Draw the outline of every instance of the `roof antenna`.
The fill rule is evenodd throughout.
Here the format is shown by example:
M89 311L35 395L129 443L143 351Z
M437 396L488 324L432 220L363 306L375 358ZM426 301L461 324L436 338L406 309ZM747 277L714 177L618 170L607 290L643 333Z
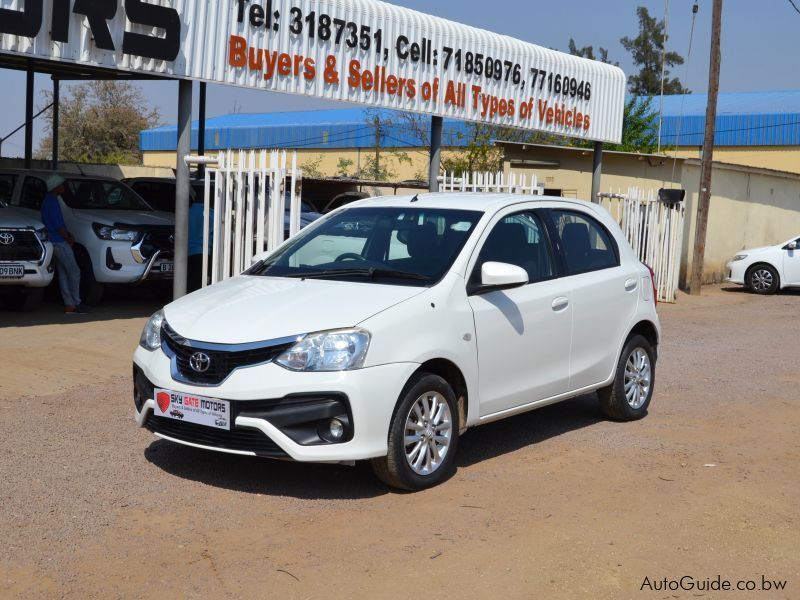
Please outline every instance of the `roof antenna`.
M412 203L418 202L419 201L418 194L415 194L413 198L409 201Z

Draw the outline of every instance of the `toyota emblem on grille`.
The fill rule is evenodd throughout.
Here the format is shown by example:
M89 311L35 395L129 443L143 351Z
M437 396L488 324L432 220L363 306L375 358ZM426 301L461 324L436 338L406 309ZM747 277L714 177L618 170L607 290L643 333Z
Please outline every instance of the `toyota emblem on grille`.
M195 372L202 373L206 372L209 369L211 361L210 357L206 354L202 352L196 352L192 354L189 360L189 365Z
M13 235L9 233L3 232L4 233L0 233L0 244L5 245L10 245L14 243L15 239Z

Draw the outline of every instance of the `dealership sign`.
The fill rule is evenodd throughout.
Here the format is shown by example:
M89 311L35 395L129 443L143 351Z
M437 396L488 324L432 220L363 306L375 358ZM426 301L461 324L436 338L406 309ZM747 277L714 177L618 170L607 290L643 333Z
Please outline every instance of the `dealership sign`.
M58 61L304 95L547 132L585 139L620 142L626 77L618 67L573 56L375 0L0 0L0 52Z

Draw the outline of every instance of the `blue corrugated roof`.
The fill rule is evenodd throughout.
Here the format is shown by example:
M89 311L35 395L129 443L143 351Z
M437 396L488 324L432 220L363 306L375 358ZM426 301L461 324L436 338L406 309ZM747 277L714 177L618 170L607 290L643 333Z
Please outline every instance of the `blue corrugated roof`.
M718 97L715 131L715 144L722 146L747 146L800 145L800 90L732 93L720 93ZM703 142L707 101L707 94L664 96L662 132L661 145L701 146ZM652 109L658 110L659 100L656 96L652 101Z
M260 148L307 148L326 149L375 147L375 128L367 123L368 116L379 115L383 122L381 147L419 147L422 143L417 135L404 126L396 111L384 109L346 108L327 110L225 115L206 119L206 148L210 150ZM718 99L715 144L723 146L747 146L800 145L800 90L762 92L720 93ZM703 142L707 94L665 96L661 140L662 146L701 146ZM171 125L143 131L140 137L141 151L176 151L177 126ZM468 125L462 121L446 119L443 126L443 145L452 147L463 146L468 143ZM192 123L192 147L197 148L197 122ZM658 111L658 97L652 99L652 108Z
M375 146L375 128L366 121L376 115L381 119L381 147L418 147L422 144L419 136L410 130L398 116L399 112L385 109L373 110L358 108L343 109L266 113L233 114L210 118L206 122L206 149L295 148L333 149L342 148L370 148ZM177 144L177 129L175 124L142 131L140 135L140 146L142 151L175 151ZM466 124L460 121L445 119L443 126L443 146L461 146L467 143ZM196 120L192 124L192 148L197 148L197 124Z

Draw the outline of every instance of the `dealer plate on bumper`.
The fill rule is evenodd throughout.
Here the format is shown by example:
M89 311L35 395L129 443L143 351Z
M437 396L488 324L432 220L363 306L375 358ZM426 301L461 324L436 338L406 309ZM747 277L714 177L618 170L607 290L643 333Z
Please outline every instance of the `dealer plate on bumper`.
M230 430L231 411L229 401L213 398L182 393L169 390L155 388L155 402L154 415L187 422L219 429Z

